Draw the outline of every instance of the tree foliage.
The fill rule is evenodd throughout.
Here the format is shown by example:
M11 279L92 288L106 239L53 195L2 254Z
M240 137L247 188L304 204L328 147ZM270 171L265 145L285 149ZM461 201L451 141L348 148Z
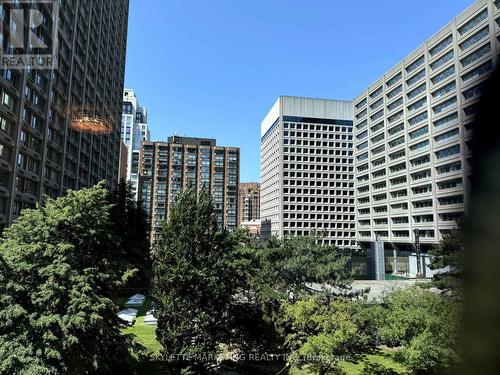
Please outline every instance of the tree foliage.
M151 262L149 241L148 237L149 233L149 227L147 216L140 203L136 202L133 196L131 183L121 180L113 192L109 195L109 200L112 205L110 209L110 219L113 224L113 229L120 241L116 244L120 259L135 271L134 276L129 282L127 286L132 287L149 287L151 275Z
M322 299L315 296L288 304L284 307L284 314L287 333L287 344L292 353L290 363L297 367L307 366L319 374L333 374L342 372L339 366L340 361L364 352L375 346L374 337L372 336L374 317L367 314L368 309L354 301L340 298L326 304Z
M283 312L287 343L291 353L291 364L297 367L306 366L319 374L331 374L342 373L339 361L348 358L353 359L368 353L382 345L399 349L398 358L413 373L450 373L461 357L460 351L457 347L460 328L460 309L458 303L450 298L419 287L413 287L408 289L395 291L385 298L382 305L367 305L357 300L337 299L329 302L319 296L310 297L285 305ZM384 369L373 368L366 372L375 373Z
M385 317L385 322L379 329L380 341L388 346L403 348L402 359L406 366L417 373L440 373L450 370L460 359L460 352L457 347L461 320L461 310L457 302L446 296L437 294L425 289L414 287L409 289L396 291L387 297L384 303L386 312Z
M116 262L115 244L116 239L110 227L109 214L110 206L107 199L107 193L102 184L94 188L76 192L70 191L66 197L47 201L44 207L31 210L24 210L21 216L10 228L6 229L0 242L0 359L0 374L67 374L115 373L126 366L128 356L124 339L120 334L114 305L109 298L112 288L126 281L127 270Z
M352 273L348 267L350 256L347 252L334 247L319 245L319 237L311 236L293 237L281 239L273 239L266 248L256 250L257 267L258 271L254 279L254 286L262 301L281 301L290 299L297 300L311 295L321 288L326 294L350 296L351 292Z
M158 319L157 338L163 346L165 354L171 361L172 370L176 373L205 373L214 360L220 343L228 340L231 307L234 303L240 286L244 283L244 276L238 272L242 269L241 258L237 253L237 240L226 231L218 229L212 200L206 190L198 194L192 189L187 189L177 195L175 204L170 213L169 219L160 230L159 238L154 248L153 279L153 295L157 303L157 315Z
M443 291L449 291L458 295L461 295L463 287L464 255L463 225L460 223L458 228L452 230L450 234L446 235L439 244L434 247L430 252L431 258L430 268L434 270L444 270L436 274L433 278L432 284Z

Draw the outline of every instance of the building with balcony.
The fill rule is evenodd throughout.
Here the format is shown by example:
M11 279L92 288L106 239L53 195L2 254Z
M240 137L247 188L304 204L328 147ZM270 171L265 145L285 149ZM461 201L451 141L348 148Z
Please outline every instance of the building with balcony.
M151 225L152 241L156 236L157 232L163 221L167 219L174 202L176 195L186 187L192 187L199 191L204 188L209 189L214 201L216 218L219 226L234 231L237 226L240 150L238 148L217 146L216 140L212 139L172 136L165 142L143 142L141 147L139 188L140 200L150 219Z
M310 235L314 233L322 233L324 243L344 248L355 247L355 221L353 143L353 123L352 102L331 100L281 96L266 116L261 125L261 197L260 208L262 237L273 235L280 237Z
M125 89L123 93L122 122L121 135L122 133L122 140L127 148L127 170L126 179L131 182L132 193L136 200L139 198L138 188L139 170L139 164L141 145L142 141L150 141L150 134L147 117L147 109L140 106L134 90L130 89Z
M499 59L500 45L500 1L479 0L386 73L354 100L354 149L357 239L361 245L367 246L377 238L389 244L394 249L410 249L415 239L414 232L418 229L422 249L426 250L441 240L456 224L467 208L470 183L471 132L474 126L474 117L485 83Z
M119 175L120 128L127 34L129 0L101 0L97 1L60 1L58 19L54 19L48 2L33 5L43 14L42 23L36 31L38 37L58 46L58 69L51 70L35 69L3 69L0 73L0 226L9 225L24 208L31 208L43 201L45 195L54 198L62 195L69 189L79 189L95 185L102 180L106 180L109 187L115 186ZM3 25L0 41L4 52L13 52L11 36L7 31L15 16L12 8L26 6L18 2L1 2L0 7L0 21ZM57 34L57 43L52 39Z

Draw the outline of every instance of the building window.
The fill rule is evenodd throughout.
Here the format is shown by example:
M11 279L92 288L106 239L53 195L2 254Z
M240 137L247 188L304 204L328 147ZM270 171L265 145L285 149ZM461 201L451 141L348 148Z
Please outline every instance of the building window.
M433 92L432 95L434 98L438 98L443 96L452 91L456 89L456 82L454 81L450 83Z
M455 74L455 67L453 66L451 66L435 76L431 78L431 82L435 85L441 82L447 78Z
M459 129L457 128L442 134L435 137L435 141L439 143L440 142L444 142L456 137L457 136L459 135Z
M401 98L391 103L387 106L388 111L391 111L399 107L403 104L403 98Z
M426 91L426 83L425 83L410 91L407 95L408 99L410 99L410 100L416 97L422 93Z
M454 55L454 51L452 50L450 50L450 51L441 57L430 64L430 66L432 70L435 70L442 66L449 61L453 59Z
M373 99L379 96L383 91L383 87L382 86L380 87L370 94L370 98Z
M380 107L383 103L383 98L382 98L378 100L372 104L370 106L371 109L374 110Z
M483 83L482 83L471 88L463 92L464 99L466 100L482 95L485 85L484 81Z
M399 138L393 140L389 142L389 147L392 148L393 148L404 143L405 141L405 137L404 135L400 137L397 137Z
M433 56L437 55L438 53L442 51L453 42L453 37L454 36L450 35L440 42L435 46L429 50L430 55Z
M484 38L489 35L489 27L487 26L482 29L467 39L459 45L459 46L462 51L465 51L476 44Z
M455 97L452 98L447 100L443 102L438 105L434 106L433 109L434 113L437 114L442 112L457 103L457 98Z
M464 25L463 26L458 28L458 32L462 35L468 32L474 28L484 20L487 18L488 14L488 10L484 8L484 10Z
M4 91L2 94L2 104L9 108L10 109L12 109L12 98L8 93Z
M472 53L460 60L462 67L466 67L475 62L484 56L490 53L491 51L491 47L490 43L489 43L484 46L478 49Z
M410 146L410 151L414 152L421 151L428 148L429 146L429 141L427 140L422 142L421 142L414 145Z
M412 112L413 111L417 110L423 107L427 102L427 98L423 98L412 104L407 107L408 111Z
M385 145L382 145L374 149L372 149L372 155L376 155L380 154L380 153L385 151Z
M448 157L459 154L460 152L460 145L456 145L451 147L435 152L437 159L440 159Z
M407 85L410 86L411 86L419 81L423 78L425 77L425 68L418 73L413 76L406 81Z
M451 163L442 166L436 167L436 172L437 170L438 174L443 174L458 171L462 170L461 169L461 162L459 161Z
M388 116L387 122L388 120L388 124L391 124L397 121L403 117L403 112L401 109L401 111L389 117Z
M426 111L408 120L409 125L412 126L417 124L427 119L428 118L428 114L427 111Z
M367 102L367 98L365 98L363 99L355 105L358 110L364 107L365 105L366 107Z
M400 71L398 74L387 81L387 83L386 83L388 88L393 86L397 83L402 79L402 74Z
M371 120L374 121L375 121L380 118L383 117L384 113L384 111L382 110L380 111L372 116L371 115Z
M423 56L420 57L412 63L407 66L406 69L407 73L411 73L412 72L422 65L425 61L425 56L421 55Z
M403 89L402 85L399 85L399 86L388 93L387 96L388 100L390 100L394 98L401 93Z
M466 74L462 76L462 79L464 83L470 80L483 75L491 71L493 66L491 60L483 64Z
M458 121L458 113L456 112L442 118L433 122L435 127L439 127L451 124L452 123L456 123L454 122Z
M430 155L426 155L421 157L420 157L410 160L411 163L413 167L417 167L428 163L430 162Z
M388 130L389 135L391 136L396 134L404 130L404 124L402 123L389 129Z
M366 127L367 125L367 120L365 120L363 121L356 126L357 129L360 130Z
M464 202L463 197L463 195L457 195L457 196L438 198L439 204L439 205L443 206L452 205L461 204Z
M406 153L404 149L399 151L398 151L391 154L389 156L392 162L393 159L394 160L401 159L399 158L405 157Z
M417 130L410 132L409 135L410 139L412 139L412 140L421 136L428 133L428 125Z

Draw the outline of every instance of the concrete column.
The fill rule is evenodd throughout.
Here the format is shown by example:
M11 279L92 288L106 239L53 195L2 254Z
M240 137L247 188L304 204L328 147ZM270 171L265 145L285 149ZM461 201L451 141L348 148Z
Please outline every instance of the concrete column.
M373 274L374 280L385 280L385 261L384 242L377 240L379 241L372 242L371 247L371 251L373 262Z

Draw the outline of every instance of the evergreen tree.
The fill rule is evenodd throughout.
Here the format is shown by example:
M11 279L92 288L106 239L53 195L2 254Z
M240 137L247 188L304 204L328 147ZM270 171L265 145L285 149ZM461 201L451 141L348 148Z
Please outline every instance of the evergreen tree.
M113 228L117 235L121 240L117 249L120 253L120 259L126 264L134 268L135 274L128 284L131 287L140 287L145 288L149 287L151 275L151 262L149 240L149 225L146 214L142 208L140 202L136 202L133 196L131 183L122 179L119 183L114 191L110 194L109 200L112 205L110 212L110 219L113 224Z
M116 263L115 238L110 228L108 194L102 184L97 187L76 192L70 191L66 197L47 201L44 207L31 210L24 210L21 216L10 228L6 229L0 243L0 374L112 374L125 368L128 357L125 342L120 333L114 304L109 298L111 289L127 280L127 270Z
M206 373L215 360L219 344L228 340L229 333L231 305L235 303L238 288L242 281L242 276L235 271L241 268L236 257L237 241L225 230L218 229L212 200L206 190L198 194L192 189L187 189L177 195L175 204L170 213L169 220L163 224L154 248L153 263L153 296L157 303L156 310L158 320L157 337L164 349L164 353L171 361L170 365L174 373L193 374L201 374Z
M305 236L303 237L293 237L281 239L272 239L266 248L257 250L258 271L254 278L254 286L261 301L265 303L276 301L278 306L281 300L297 300L315 293L320 289L329 298L336 295L341 295L345 297L355 296L351 289L353 273L349 268L350 254L348 250L342 250L332 246L320 245L318 236Z
M433 276L432 285L444 291L448 291L453 293L457 296L461 296L463 289L464 257L464 251L463 226L460 220L458 228L453 229L450 234L446 235L439 244L434 247L430 252L431 258L430 268L434 270L441 270Z

